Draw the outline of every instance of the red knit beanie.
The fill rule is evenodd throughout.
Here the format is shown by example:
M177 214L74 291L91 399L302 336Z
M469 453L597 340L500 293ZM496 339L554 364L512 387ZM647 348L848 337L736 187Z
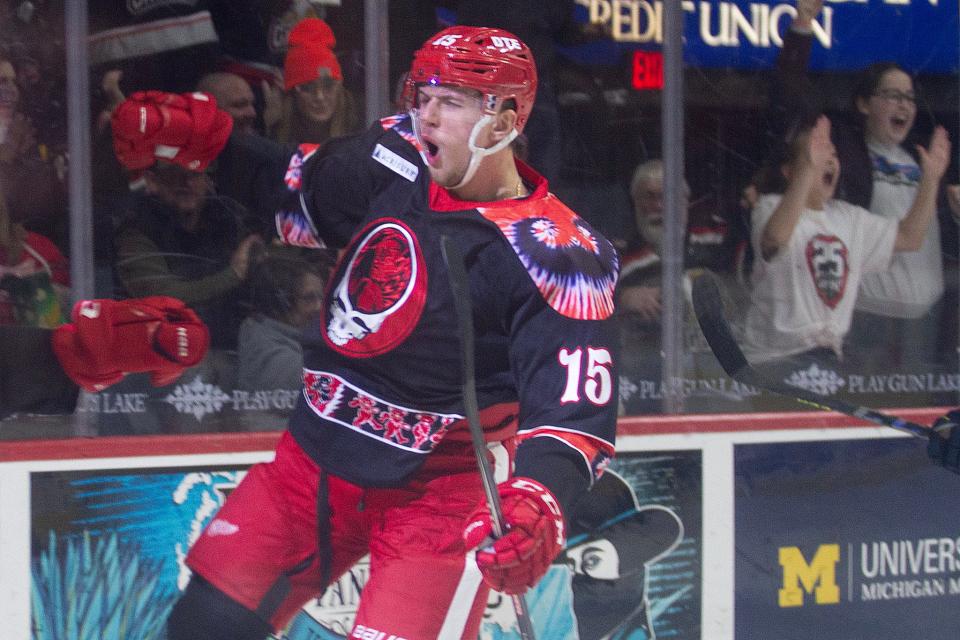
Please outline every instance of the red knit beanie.
M334 79L342 81L342 71L332 48L336 45L336 39L331 29L324 21L317 18L304 18L292 29L288 37L288 47L284 67L284 79L285 89L289 90L295 86L315 80L320 77L320 68L327 68Z
M159 158L169 161L192 171L201 172L215 159L225 145L232 130L233 122L231 116L217 108L215 99L208 94L198 92L181 94L175 94L157 91L135 92L116 108L111 118L114 151L122 165L132 171L150 168Z

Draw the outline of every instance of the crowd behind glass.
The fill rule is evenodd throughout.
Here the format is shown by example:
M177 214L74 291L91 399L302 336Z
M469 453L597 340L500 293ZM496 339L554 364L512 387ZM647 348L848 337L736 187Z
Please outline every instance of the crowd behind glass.
M864 406L954 405L960 392L957 346L957 229L960 189L949 141L957 139L956 76L914 76L895 65L876 65L864 72L810 74L811 25L823 2L803 0L782 20L783 46L775 66L754 71L688 68L683 282L662 282L660 249L665 226L659 92L630 88L629 55L613 66L565 58L563 52L610 36L583 20L584 4L571 1L531 9L526 2L507 3L496 25L518 33L535 51L542 80L522 153L561 198L612 240L622 256L617 300L622 339L620 394L622 415L661 414L671 393L686 412L794 410L792 403L726 377L704 342L689 306L685 305L681 379L663 380L661 344L661 287L677 287L689 301L690 279L707 271L719 277L733 329L753 362L790 382L825 393L847 394ZM274 200L297 144L318 144L365 129L362 1L308 2L167 4L157 15L124 14L121 2L90 2L94 234L97 297L174 296L195 309L212 331L208 358L170 385L156 388L142 375L131 375L102 393L82 395L76 411L101 435L280 429L299 393L301 359L297 335L316 318L336 250L285 247L276 240ZM0 323L53 328L67 319L71 303L63 3L0 0ZM451 19L474 24L491 19L484 2L390 2L390 76L395 110L406 108L401 74L414 46ZM142 91L165 91L181 100L172 106L204 140L225 139L212 159L196 148L197 166L142 157L128 130L138 133L140 107L159 100ZM68 419L45 431L33 416L15 415L0 422L0 439L69 434ZM839 199L867 211L847 228L817 227L816 215L833 215ZM151 19L165 26L148 44L134 36ZM794 289L800 276L813 281L818 302ZM213 97L218 108L201 117L202 101L192 91ZM829 321L808 310L815 301L831 310ZM151 151L172 141L149 139Z

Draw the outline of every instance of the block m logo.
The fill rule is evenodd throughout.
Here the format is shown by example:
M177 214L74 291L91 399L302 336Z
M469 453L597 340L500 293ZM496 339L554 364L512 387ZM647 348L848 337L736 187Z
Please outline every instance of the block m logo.
M836 582L836 566L839 560L839 544L825 544L818 547L812 561L808 564L798 547L780 547L779 552L779 562L783 571L783 588L778 591L780 607L795 607L804 605L804 593L814 593L816 604L834 604L839 602L839 589Z

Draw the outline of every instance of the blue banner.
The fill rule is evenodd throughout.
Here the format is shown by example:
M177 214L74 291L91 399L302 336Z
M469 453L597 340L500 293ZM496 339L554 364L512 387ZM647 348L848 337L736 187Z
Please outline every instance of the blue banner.
M735 510L736 552L735 638L739 640L850 638L922 638L926 640L956 639L960 614L960 526L957 519L960 478L930 464L921 441L896 439L739 445L735 447Z
M956 72L960 66L960 33L957 3L940 0L826 0L814 24L815 43L811 63L812 69L832 71L857 70L877 61L894 60L911 72L944 74ZM697 1L685 0L683 4L684 14L685 62L694 67L726 67L746 70L768 68L773 64L782 44L782 37L795 15L795 2L778 0L724 0ZM625 53L636 49L659 50L662 43L663 0L577 0L577 20L602 26L609 39L563 50L568 57L582 64L620 64L625 58Z

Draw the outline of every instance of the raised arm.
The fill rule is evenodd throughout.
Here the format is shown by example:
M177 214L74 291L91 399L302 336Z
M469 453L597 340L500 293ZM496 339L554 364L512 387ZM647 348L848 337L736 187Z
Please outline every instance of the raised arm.
M916 146L922 173L914 202L906 216L900 221L894 247L894 251L916 251L921 248L930 223L935 214L939 185L949 163L951 145L945 129L941 126L937 126L932 135L929 145L926 149L920 145Z
M788 243L807 203L816 181L822 178L830 162L834 162L836 153L830 138L830 120L825 116L820 116L814 128L808 133L803 133L795 144L803 144L802 149L784 170L788 181L788 186L782 198L764 227L761 237L761 249L764 260L769 260L777 254L781 247Z

